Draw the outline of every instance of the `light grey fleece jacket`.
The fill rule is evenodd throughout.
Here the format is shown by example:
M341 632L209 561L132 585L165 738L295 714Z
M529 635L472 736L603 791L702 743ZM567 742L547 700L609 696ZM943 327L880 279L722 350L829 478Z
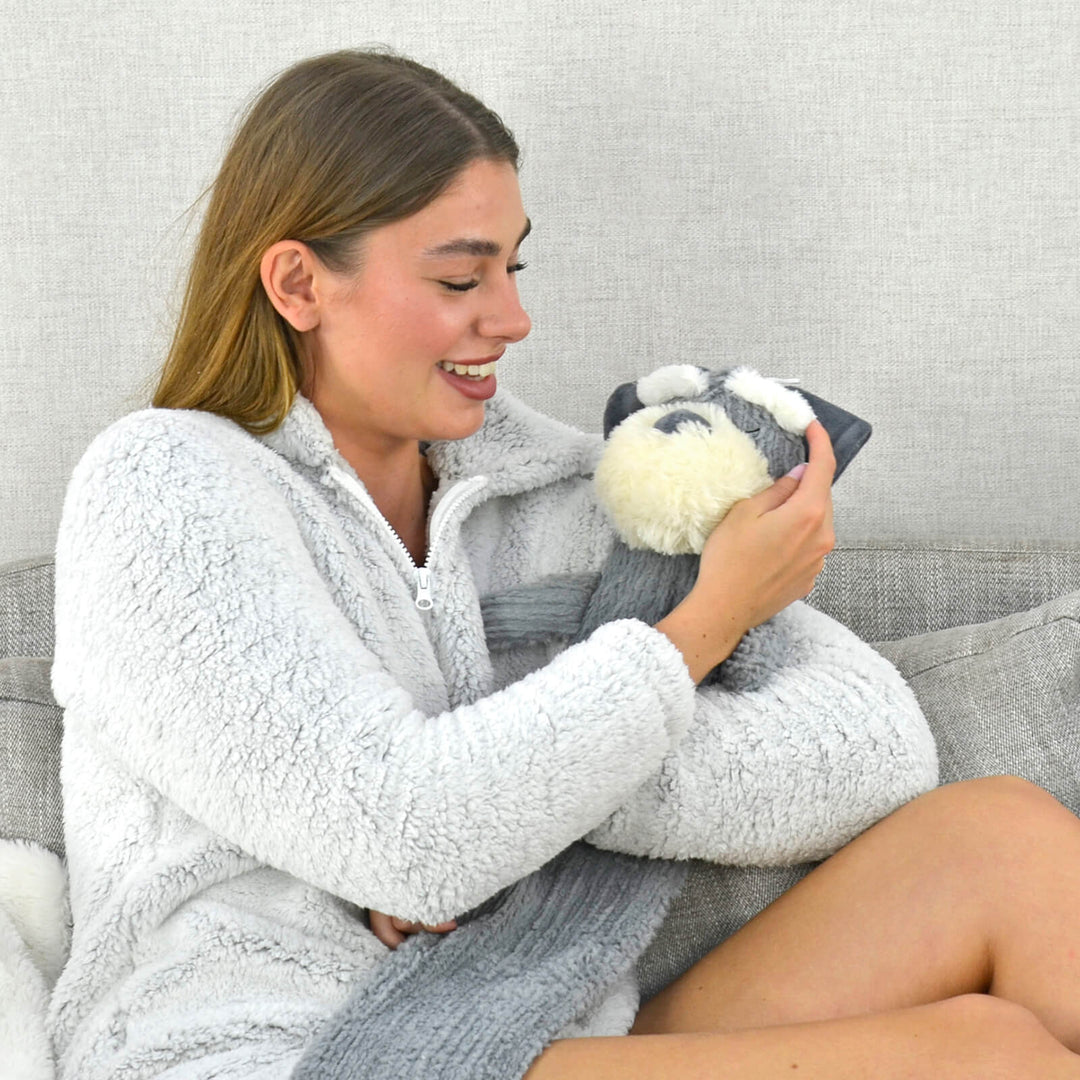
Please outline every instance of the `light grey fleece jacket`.
M823 856L937 780L934 745L914 698L892 667L838 625L800 604L786 612L807 660L797 678L753 695L695 692L680 655L663 634L633 619L608 624L577 646L524 648L492 659L485 645L478 597L550 574L596 571L612 541L588 479L601 442L541 416L500 391L478 435L427 451L440 485L433 500L427 564L418 570L342 457L312 404L299 396L281 429L260 439L207 412L152 410L131 413L98 436L75 469L65 501L56 554L56 646L52 688L65 713L63 780L74 927L72 954L54 992L50 1021L63 1077L96 1080L154 1077L284 1077L322 1022L345 1001L352 980L390 955L360 919L364 907L432 923L455 917L541 866L578 838L629 853L777 863Z

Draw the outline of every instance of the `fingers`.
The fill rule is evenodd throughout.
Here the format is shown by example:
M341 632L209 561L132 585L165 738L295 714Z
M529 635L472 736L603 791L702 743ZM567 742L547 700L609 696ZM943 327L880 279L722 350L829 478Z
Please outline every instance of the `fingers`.
M829 435L821 423L815 419L805 431L810 450L810 460L777 480L768 488L746 502L759 514L765 514L782 506L798 492L798 502L792 502L792 509L799 507L805 511L813 507L815 519L819 513L826 533L832 530L832 483L835 471L835 460Z
M799 485L801 490L810 498L823 498L831 489L835 473L836 463L830 438L825 428L818 420L813 420L806 430L805 437L809 446L809 460Z
M390 949L396 949L405 939L405 935L399 932L393 925L394 920L390 916L374 910L369 910L369 922L372 931L379 940Z
M777 508L787 501L799 487L799 478L787 475L778 479L767 488L746 501L755 513L759 515L767 513Z
M372 931L382 943L395 950L408 936L421 931L436 933L445 933L457 928L456 920L431 925L408 921L370 910L369 920Z
M810 459L800 482L800 497L805 497L808 502L820 505L822 512L818 534L826 553L832 549L835 543L833 524L832 485L835 474L836 462L828 432L820 422L815 419L807 429L806 435L810 448Z
M456 928L456 921L452 920L438 924L425 924L418 922L413 922L392 917L391 924L396 931L409 935L424 931L434 933L444 933Z
M770 487L759 493L748 501L758 515L767 513L783 505L797 490L801 492L801 501L829 500L836 464L829 435L820 421L813 420L806 430L806 438L809 445L809 460L804 466L798 466L790 473L776 480Z

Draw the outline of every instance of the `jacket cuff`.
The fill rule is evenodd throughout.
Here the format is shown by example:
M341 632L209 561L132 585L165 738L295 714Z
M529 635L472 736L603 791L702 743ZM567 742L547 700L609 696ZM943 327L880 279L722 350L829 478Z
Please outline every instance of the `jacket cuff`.
M694 716L696 686L691 677L682 654L665 634L643 621L635 619L619 619L601 626L588 638L592 643L605 646L625 658L629 678L650 690L663 709L665 726L673 746L684 736Z

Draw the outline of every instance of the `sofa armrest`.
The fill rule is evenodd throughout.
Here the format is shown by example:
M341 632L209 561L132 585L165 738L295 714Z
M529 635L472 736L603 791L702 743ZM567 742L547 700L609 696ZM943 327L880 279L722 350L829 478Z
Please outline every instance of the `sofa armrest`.
M0 838L33 841L62 857L64 853L60 775L60 749L62 729L62 711L53 698L50 682L51 659L43 657L0 657L0 793Z

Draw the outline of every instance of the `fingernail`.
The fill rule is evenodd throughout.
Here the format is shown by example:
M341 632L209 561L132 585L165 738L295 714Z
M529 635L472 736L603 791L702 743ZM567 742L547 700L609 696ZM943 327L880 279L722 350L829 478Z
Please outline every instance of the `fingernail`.
M800 463L793 468L786 475L796 480L800 480L807 467L807 463Z

